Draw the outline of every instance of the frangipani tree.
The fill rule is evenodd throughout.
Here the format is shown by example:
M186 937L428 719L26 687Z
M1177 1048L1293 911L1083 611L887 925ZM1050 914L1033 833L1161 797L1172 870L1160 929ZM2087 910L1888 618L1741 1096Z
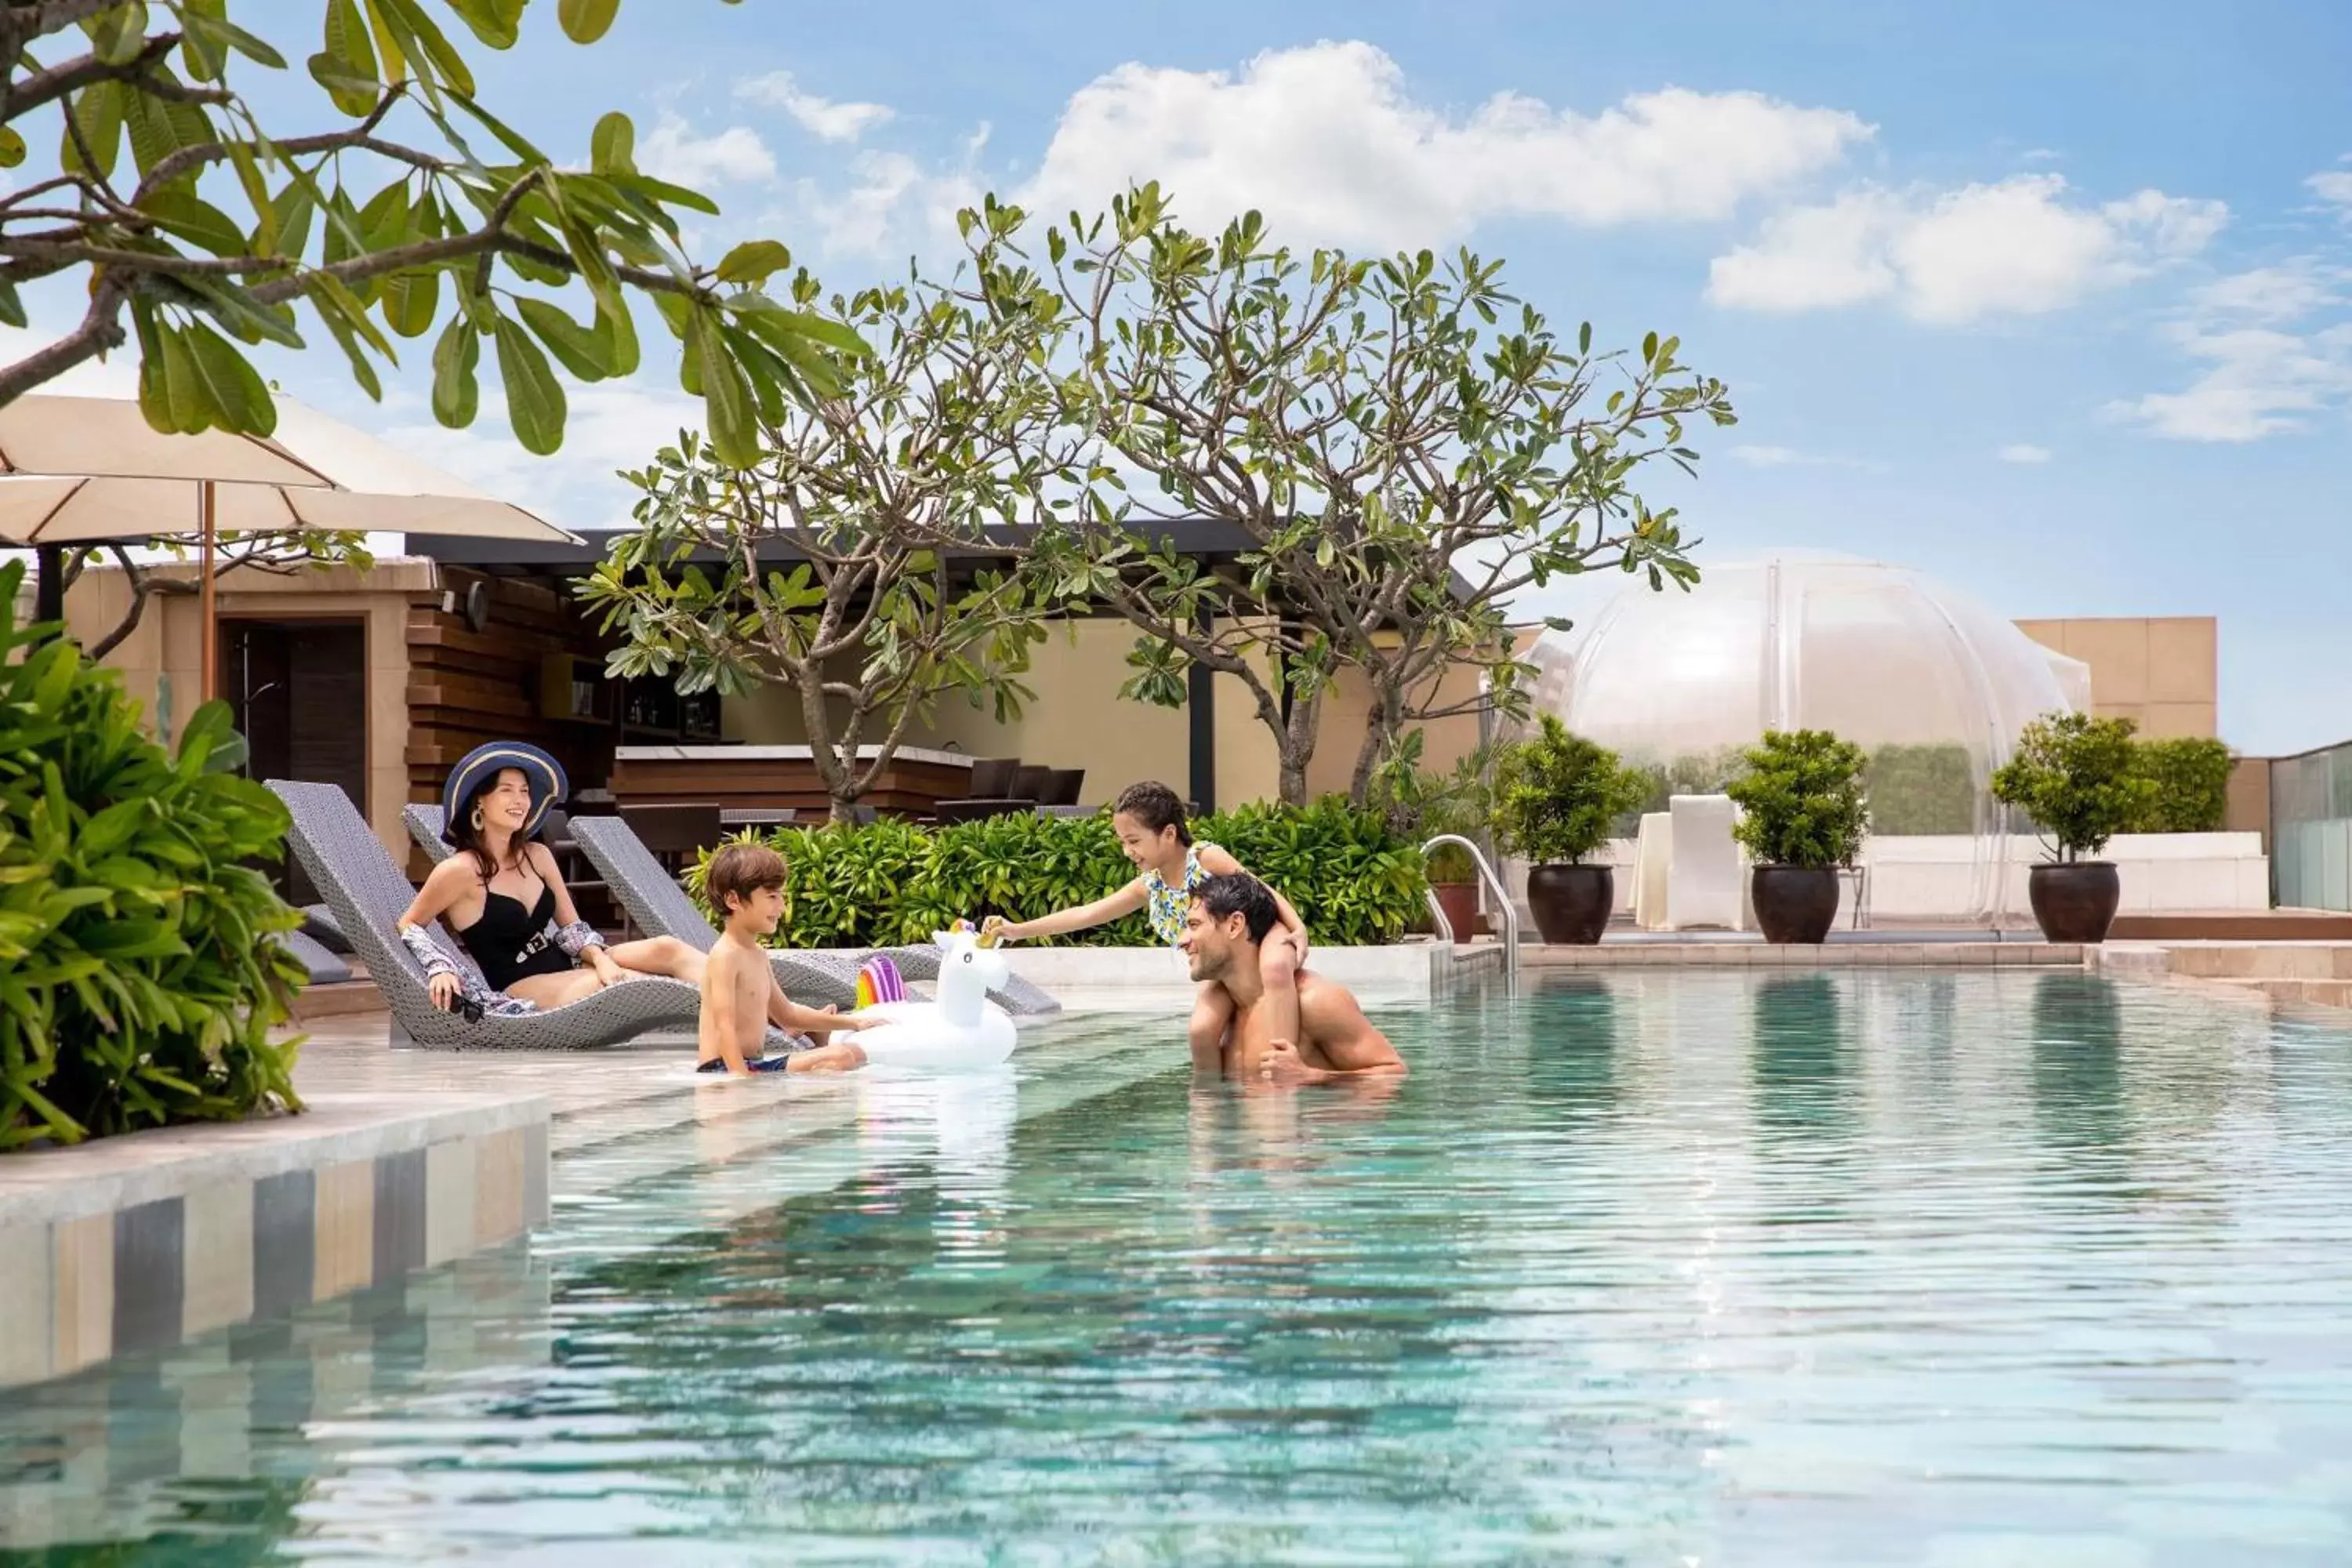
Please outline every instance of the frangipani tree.
M1724 384L1680 363L1677 341L1651 334L1635 353L1594 352L1590 324L1565 339L1540 312L1504 291L1500 265L1463 251L1443 264L1429 251L1370 258L1277 246L1255 212L1208 237L1182 227L1155 184L1118 198L1107 216L1072 218L1045 237L1055 285L1076 322L1076 346L1063 386L1066 417L1103 444L1087 530L1069 537L1061 568L1139 627L1138 693L1166 698L1184 668L1200 662L1243 679L1276 741L1286 799L1303 800L1318 697L1342 667L1360 670L1371 692L1370 720L1350 776L1356 803L1412 725L1493 706L1524 707L1507 610L1517 595L1574 574L1612 568L1687 586L1697 575L1674 510L1651 508L1635 487L1659 458L1692 469L1686 426L1735 422ZM1164 548L1161 527L1177 517L1223 521L1245 539L1232 573L1213 580ZM1440 681L1466 668L1482 679Z
M614 112L595 122L586 167L566 165L520 134L480 101L462 39L492 50L512 47L530 0L312 0L308 75L326 91L325 125L267 124L244 90L257 72L285 71L300 44L248 15L275 42L234 19L258 7L228 0L16 0L0 5L0 164L24 167L0 198L0 322L26 327L25 286L60 277L79 282L80 321L54 341L0 365L0 404L110 352L136 347L142 406L158 430L270 432L276 416L268 385L246 351L265 342L299 350L323 331L372 398L408 339L431 356L431 406L441 424L460 428L477 417L485 347L494 361L515 437L534 454L556 450L566 425L565 383L631 375L641 363L635 300L654 302L685 390L702 397L712 447L730 463L756 458L761 412L838 391L837 359L863 350L845 326L769 297L761 286L792 264L782 244L750 241L708 268L688 256L678 215L718 213L708 198L639 170L629 120ZM612 24L619 0L562 0L557 13L571 37L592 42ZM349 540L299 533L260 547L270 558L341 556Z
M887 768L910 726L951 695L1013 718L1028 694L1019 680L1051 609L1024 550L1038 521L1083 471L1083 437L1066 428L1045 365L1065 329L1056 300L1004 246L1023 215L993 204L963 216L977 247L972 264L946 286L910 279L830 301L834 320L873 343L874 353L850 363L836 394L805 408L781 402L763 409L762 451L740 466L689 435L630 478L644 490L637 532L621 537L579 592L623 639L608 663L614 675L671 678L681 690L743 694L769 682L789 685L836 817L845 817ZM814 303L814 284L801 280L795 302Z

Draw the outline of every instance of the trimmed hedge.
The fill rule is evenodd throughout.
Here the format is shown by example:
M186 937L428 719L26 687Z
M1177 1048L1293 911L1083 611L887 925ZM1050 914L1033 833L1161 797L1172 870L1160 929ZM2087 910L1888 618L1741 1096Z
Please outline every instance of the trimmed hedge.
M780 947L884 946L923 942L954 919L1000 914L1020 921L1104 897L1135 876L1103 814L1086 817L1012 816L929 829L889 819L861 826L785 827L757 837L784 856L790 868L787 913L772 942ZM1255 804L1200 818L1192 825L1196 840L1217 844L1293 901L1318 946L1370 945L1395 941L1423 910L1426 882L1418 853L1376 814L1352 810L1335 795L1301 809ZM1149 946L1155 941L1140 915L1045 943L1072 946ZM686 876L686 889L702 909L701 877L706 854Z
M1870 754L1864 777L1873 835L1885 837L1973 834L1976 830L1979 795L1967 747L1956 744L1885 744Z
M43 1141L63 1143L182 1121L236 1120L269 1107L299 1108L290 1082L296 1044L270 1040L304 974L299 963L269 935L299 923L249 861L282 854L289 815L269 790L232 772L243 752L225 702L206 702L189 718L175 756L142 731L139 710L113 673L89 662L69 640L34 641L13 624L21 564L0 567L0 1150Z
M2197 833L2219 831L2225 822L2228 782L2234 763L2226 743L2212 738L2177 738L2137 742L2136 770L2154 786L2153 796L2128 831L2142 833Z

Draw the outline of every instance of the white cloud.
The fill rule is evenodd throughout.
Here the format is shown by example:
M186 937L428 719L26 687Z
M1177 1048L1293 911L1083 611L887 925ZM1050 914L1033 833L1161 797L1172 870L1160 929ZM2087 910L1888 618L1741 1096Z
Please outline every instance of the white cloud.
M2190 291L2184 312L2165 325L2165 335L2182 354L2204 368L2185 388L2112 404L2107 412L2163 438L2239 444L2302 429L2308 417L2352 399L2352 322L2342 320L2344 268L2321 258L2301 257L2219 278Z
M487 375L477 420L463 430L445 429L410 395L394 395L383 412L390 426L373 432L401 449L425 454L430 461L499 497L521 503L559 526L575 530L625 526L637 492L617 475L645 466L660 447L672 443L680 429L703 427L701 402L647 374L630 382L566 383L567 414L562 446L548 458L534 457L515 440L493 375Z
M988 186L979 164L991 133L984 123L963 141L959 157L951 163L933 166L902 153L868 150L858 153L850 164L853 179L845 188L829 189L810 179L798 182L799 210L788 221L814 226L826 253L903 260L908 252L952 246L958 237L953 217L960 209L979 205Z
M1864 186L1844 192L1829 204L1790 208L1766 220L1757 240L1712 261L1707 297L1719 306L1785 312L1830 308L1887 297L1914 319L1938 323L1963 323L1989 314L2033 314L2062 309L2093 290L2143 276L2158 264L2201 250L2228 219L2223 203L2173 197L2150 189L2096 207L2070 203L2063 177L2048 173L1937 193Z
M2352 169L2339 169L2320 172L2310 176L2304 183L2322 200L2341 209L2347 217L2352 217Z
M757 132L746 126L730 126L710 136L698 135L686 121L673 112L663 110L653 128L638 144L635 155L638 165L656 178L690 186L772 181L777 171L773 156Z
M2114 406L2110 411L2161 437L2204 442L2248 442L2304 427L2304 416L2326 409L2352 393L2352 325L2339 325L2303 335L2263 325L2215 329L2192 323L2175 331L2179 349L2210 367L2182 392L2152 394Z
M2191 291L2191 307L2207 315L2242 317L2259 321L2288 321L2301 318L2339 299L2334 286L2342 277L2309 257L2221 277Z
M2001 447L1997 455L2001 462L2022 465L2039 465L2050 462L2054 455L2049 448L2031 444L2018 443Z
M1485 219L1517 216L1548 217L1587 226L1728 217L1744 200L1834 163L1873 130L1846 110L1796 106L1751 92L1706 93L1675 87L1637 95L1590 116L1506 91L1461 116L1413 99L1397 62L1370 43L1328 42L1259 54L1236 73L1123 64L1080 89L1066 104L1043 161L1020 199L1044 213L1099 209L1135 179L1159 179L1191 222L1203 226L1251 207L1278 216L1283 237L1364 247L1433 244L1458 239Z
M871 102L830 100L802 89L790 72L779 70L739 82L734 89L736 97L781 109L807 132L829 142L856 142L869 131L895 118L889 106Z

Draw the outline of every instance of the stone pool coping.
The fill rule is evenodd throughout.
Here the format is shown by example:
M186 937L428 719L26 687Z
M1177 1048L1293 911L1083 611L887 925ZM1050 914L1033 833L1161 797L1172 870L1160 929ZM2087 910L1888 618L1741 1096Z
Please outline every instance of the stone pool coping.
M1526 944L1521 952L1522 969L1609 969L1628 967L1820 969L2083 968L2086 960L2084 946L2035 942L1832 942L1817 946L1729 941L1646 941L1589 946Z
M306 1115L160 1129L63 1148L0 1155L0 1389L62 1375L125 1352L163 1348L212 1330L268 1319L508 1240L545 1219L550 1201L549 1100L534 1093L460 1091L418 1097L376 1094L306 1096Z

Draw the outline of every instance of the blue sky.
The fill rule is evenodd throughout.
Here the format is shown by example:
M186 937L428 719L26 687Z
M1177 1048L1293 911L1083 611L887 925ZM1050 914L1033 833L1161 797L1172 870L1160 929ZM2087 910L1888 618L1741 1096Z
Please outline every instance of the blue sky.
M699 238L709 254L748 233L773 234L835 284L947 253L946 215L984 189L1097 205L1127 176L1158 175L1199 222L1251 204L1301 243L1456 245L1507 258L1517 292L1623 344L1654 328L1681 336L1685 359L1730 383L1743 424L1707 437L1701 481L1669 490L1712 554L1791 544L1874 554L1949 577L2008 616L2213 614L2221 618L2223 735L2249 752L2289 752L2352 736L2352 118L2343 89L2352 10L2336 0L2215 5L1690 3L1665 13L1580 4L898 6L860 11L697 0L626 0L613 35L588 50L563 43L543 2L517 51L485 62L485 97L552 149L578 153L597 113L622 107L639 121L641 159L692 179L727 208ZM581 390L565 453L542 462L510 447L490 405L476 432L445 437L408 390L370 417L439 460L593 527L622 513L627 492L605 475L665 438L685 408L656 372L638 385ZM329 357L273 365L289 390L347 416L367 412ZM314 0L273 0L236 13L307 46Z

